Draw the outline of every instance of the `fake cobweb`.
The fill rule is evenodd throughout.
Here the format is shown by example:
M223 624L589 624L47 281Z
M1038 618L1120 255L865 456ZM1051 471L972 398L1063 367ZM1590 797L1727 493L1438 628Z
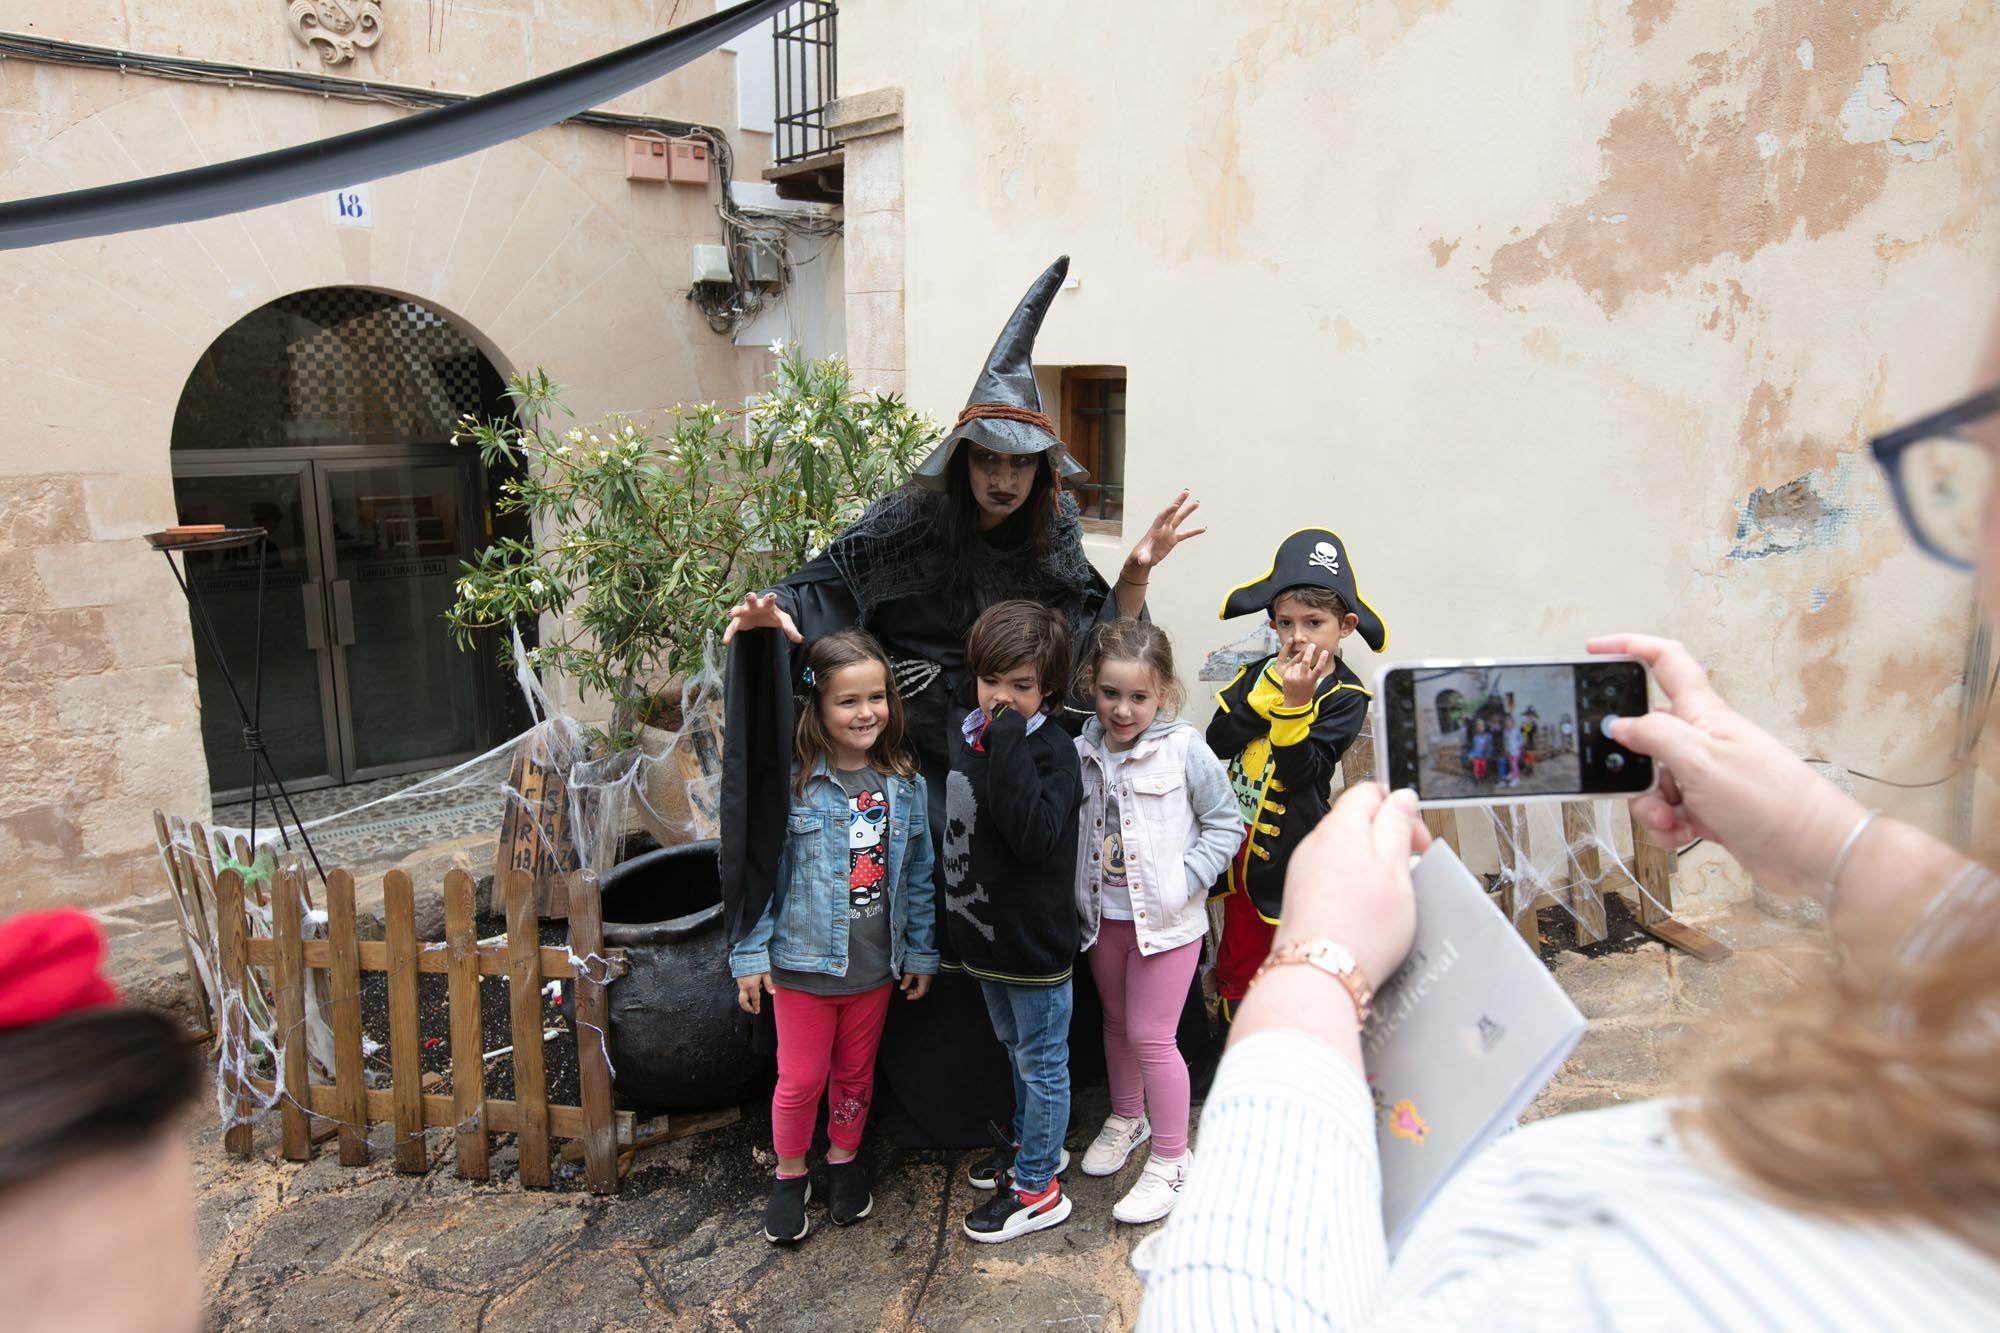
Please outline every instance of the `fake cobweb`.
M711 642L700 671L681 685L674 726L640 728L638 745L607 753L592 741L592 730L536 678L517 635L513 645L514 675L534 722L527 730L483 754L346 809L274 825L270 793L260 791L255 823L209 825L174 818L160 824L162 862L179 912L190 965L216 1034L218 1107L225 1129L256 1121L291 1097L279 1051L302 1034L314 1084L335 1081L328 970L306 968L301 1032L281 1031L272 979L263 968L246 967L249 984L240 988L223 984L214 883L228 869L242 876L248 934L272 937L275 894L297 893L304 939L327 939L325 876L343 867L352 870L366 918L371 887L400 852L419 854L407 862L416 895L419 950L442 950L441 888L448 869L463 869L478 879L496 874L503 836L514 853L509 864L557 879L608 871L639 844L677 845L718 836L723 683L719 651ZM369 1087L388 1086L385 1032L364 1035L364 1076ZM569 953L578 972L602 975L604 959ZM512 1052L505 1046L481 1053L486 1066ZM430 1126L423 1133L451 1137L461 1126ZM544 1033L545 1042L564 1035L560 1019ZM552 999L565 983L555 981L543 989ZM604 1044L601 1030L579 1037Z

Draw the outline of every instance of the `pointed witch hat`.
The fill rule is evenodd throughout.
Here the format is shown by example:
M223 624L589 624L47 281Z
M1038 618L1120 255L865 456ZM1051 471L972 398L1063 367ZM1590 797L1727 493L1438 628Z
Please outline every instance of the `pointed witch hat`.
M1033 345L1048 309L1068 272L1068 256L1062 256L1049 266L1028 289L996 340L964 409L952 430L915 472L915 478L933 489L943 489L950 461L963 442L978 446L997 454L1024 455L1053 451L1061 478L1078 478L1086 471L1069 456L1052 423L1044 413L1032 365Z

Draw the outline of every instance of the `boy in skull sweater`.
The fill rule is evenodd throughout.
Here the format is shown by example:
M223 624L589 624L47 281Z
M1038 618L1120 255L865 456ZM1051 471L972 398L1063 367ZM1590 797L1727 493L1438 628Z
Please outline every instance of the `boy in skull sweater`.
M979 981L996 1034L1007 1050L1016 1092L1010 1143L971 1170L971 1184L997 1193L965 1218L964 1230L974 1241L997 1242L1056 1225L1072 1210L1056 1176L1068 1160L1061 1144L1069 1119L1068 1035L1071 1013L1071 974L1081 938L1073 894L1081 786L1075 744L1046 712L1060 707L1068 675L1068 633L1061 616L1036 602L1010 601L993 606L971 627L965 659L977 682L978 704L952 742L942 866L945 919L958 964Z

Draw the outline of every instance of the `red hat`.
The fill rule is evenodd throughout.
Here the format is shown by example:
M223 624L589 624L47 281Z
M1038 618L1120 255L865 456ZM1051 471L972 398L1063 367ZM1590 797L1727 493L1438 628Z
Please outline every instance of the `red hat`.
M0 922L0 1031L30 1025L73 1010L119 1003L118 989L98 971L106 948L101 928L87 913L71 908L23 913Z

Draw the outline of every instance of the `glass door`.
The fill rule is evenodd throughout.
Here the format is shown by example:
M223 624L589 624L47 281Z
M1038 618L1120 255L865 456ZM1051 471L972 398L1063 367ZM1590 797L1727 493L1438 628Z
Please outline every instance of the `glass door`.
M270 537L262 552L263 609L259 643L259 547L185 553L186 575L220 647L221 661L200 629L193 631L203 738L214 799L219 803L243 799L251 790L252 760L243 743L243 719L229 685L254 714L277 775L292 790L328 785L342 779L330 662L325 653L319 512L309 463L239 459L223 463L184 464L175 470L176 507L181 522L265 527Z
M396 457L314 462L319 494L333 675L346 780L356 781L449 763L478 752L487 678L477 655L456 645L443 618L454 597L460 562L478 539L470 473L464 456L453 450L410 449Z

